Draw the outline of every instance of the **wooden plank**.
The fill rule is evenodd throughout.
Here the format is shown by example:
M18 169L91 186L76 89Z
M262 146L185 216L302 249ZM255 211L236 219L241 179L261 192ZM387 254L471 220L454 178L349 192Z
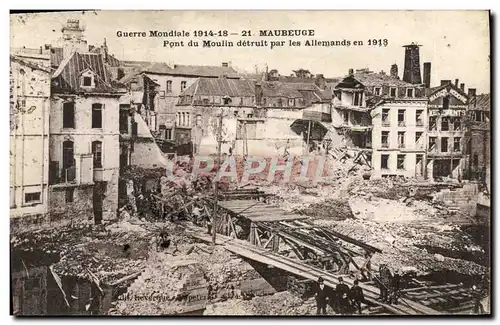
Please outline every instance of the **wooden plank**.
M274 215L261 215L261 216L249 218L251 221L258 222L264 221L265 222L274 222L284 220L290 220L303 219L308 217L303 217L299 215L282 215L278 216Z
M446 285L427 286L415 288L413 288L401 290L401 292L408 293L422 290L435 289L445 289L463 287L463 285L461 284L444 284Z

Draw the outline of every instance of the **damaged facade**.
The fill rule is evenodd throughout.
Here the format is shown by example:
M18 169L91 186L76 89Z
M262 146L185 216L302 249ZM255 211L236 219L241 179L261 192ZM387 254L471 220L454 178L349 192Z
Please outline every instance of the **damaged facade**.
M481 94L476 96L474 89L469 89L469 109L468 116L470 123L468 141L469 141L467 151L469 155L469 162L468 171L471 179L481 179L484 170L485 177L489 188L490 177L491 151L490 143L491 145L491 98L490 94Z
M469 98L462 88L458 88L458 79L454 84L449 80L442 80L440 86L435 88L430 89L428 110L429 114L428 131L428 148L427 166L429 178L433 178L450 177L455 179L464 177L467 161L467 155L465 145L465 136L467 127L466 122L466 118Z
M50 167L50 214L52 220L64 219L80 222L86 219L98 223L102 221L115 219L118 206L119 151L119 125L117 116L119 115L119 98L125 93L112 79L102 54L90 53L83 37L83 29L79 26L79 22L70 20L63 30L63 52L62 60L52 76L51 89L50 122L50 143L49 147Z
M180 94L193 84L199 78L217 78L223 76L229 79L239 79L240 77L233 68L230 67L228 63L224 63L220 66L175 65L171 67L164 63L151 63L141 65L131 70L129 74L123 77L120 81L128 86L131 91L143 91L144 99L149 91L150 96L155 98L155 107L146 107L148 117L146 121L154 136L164 152L172 153L175 152L181 155L192 153L192 146L190 132L192 126L193 118L188 111L177 111L176 106ZM152 91L145 86L144 77L158 86ZM127 62L123 64L130 65L133 63Z
M50 84L49 55L39 54L10 55L10 212L12 224L23 222L24 217L29 217L34 222L39 222L44 220L48 211L49 155L49 123L50 97Z
M427 101L424 88L398 79L394 76L389 76L382 72L376 73L363 69L355 72L350 71L350 75L340 82L335 89L335 119L337 127L343 134L348 148L363 151L373 167L373 177L397 176L410 177L419 177L424 175L424 164L423 159L425 152L424 140L425 136L425 122Z
M185 118L194 120L191 134L195 153L206 154L214 154L217 147L218 118L223 114L223 137L222 152L240 155L283 155L287 153L299 155L305 151L304 141L307 137L304 133L304 123L312 119L329 122L331 95L326 94L313 84L287 83L276 81L256 81L244 79L230 79L222 77L217 79L201 78L180 95L177 110L180 114L178 122L182 124ZM326 129L323 125L317 138L322 139Z

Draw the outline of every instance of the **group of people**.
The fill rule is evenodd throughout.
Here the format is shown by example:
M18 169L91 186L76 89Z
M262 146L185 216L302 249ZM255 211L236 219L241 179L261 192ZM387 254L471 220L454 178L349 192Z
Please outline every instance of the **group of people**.
M323 277L319 277L317 285L316 299L317 305L317 314L326 314L326 309L327 305L330 305L336 313L343 315L357 313L362 314L361 305L364 301L364 294L362 289L359 285L359 281L356 279L353 286L351 288L346 284L344 282L342 277L338 277L338 283L334 291L325 285Z

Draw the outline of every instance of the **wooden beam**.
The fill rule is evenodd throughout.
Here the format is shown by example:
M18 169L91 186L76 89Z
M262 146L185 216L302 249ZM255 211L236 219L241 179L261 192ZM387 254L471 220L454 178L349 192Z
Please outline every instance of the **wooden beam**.
M267 248L269 245L274 240L275 234L273 233L270 237L266 243L263 248L266 249L267 249Z

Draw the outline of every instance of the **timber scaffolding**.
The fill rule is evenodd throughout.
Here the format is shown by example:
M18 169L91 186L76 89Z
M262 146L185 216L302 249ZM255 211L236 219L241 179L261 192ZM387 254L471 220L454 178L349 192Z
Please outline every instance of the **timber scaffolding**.
M371 258L377 253L382 253L380 249L340 233L310 223L307 216L287 212L274 205L265 203L266 196L259 198L260 191L252 190L221 193L222 199L215 228L218 234L216 244L221 245L227 250L246 259L252 260L272 268L277 268L287 272L297 279L296 283L307 282L309 286L321 276L325 281L325 285L335 288L339 276L343 277L345 282L352 287L355 277L362 278L360 285L365 293L366 307L371 314L422 315L438 315L442 314L468 312L471 308L474 297L472 290L460 284L446 284L438 286L416 280L411 288L402 291L402 296L397 304L389 305L378 300L380 290L376 281L377 277L371 270ZM195 230L191 235L202 241L211 242L213 237ZM257 198L241 200L230 199L243 196Z

